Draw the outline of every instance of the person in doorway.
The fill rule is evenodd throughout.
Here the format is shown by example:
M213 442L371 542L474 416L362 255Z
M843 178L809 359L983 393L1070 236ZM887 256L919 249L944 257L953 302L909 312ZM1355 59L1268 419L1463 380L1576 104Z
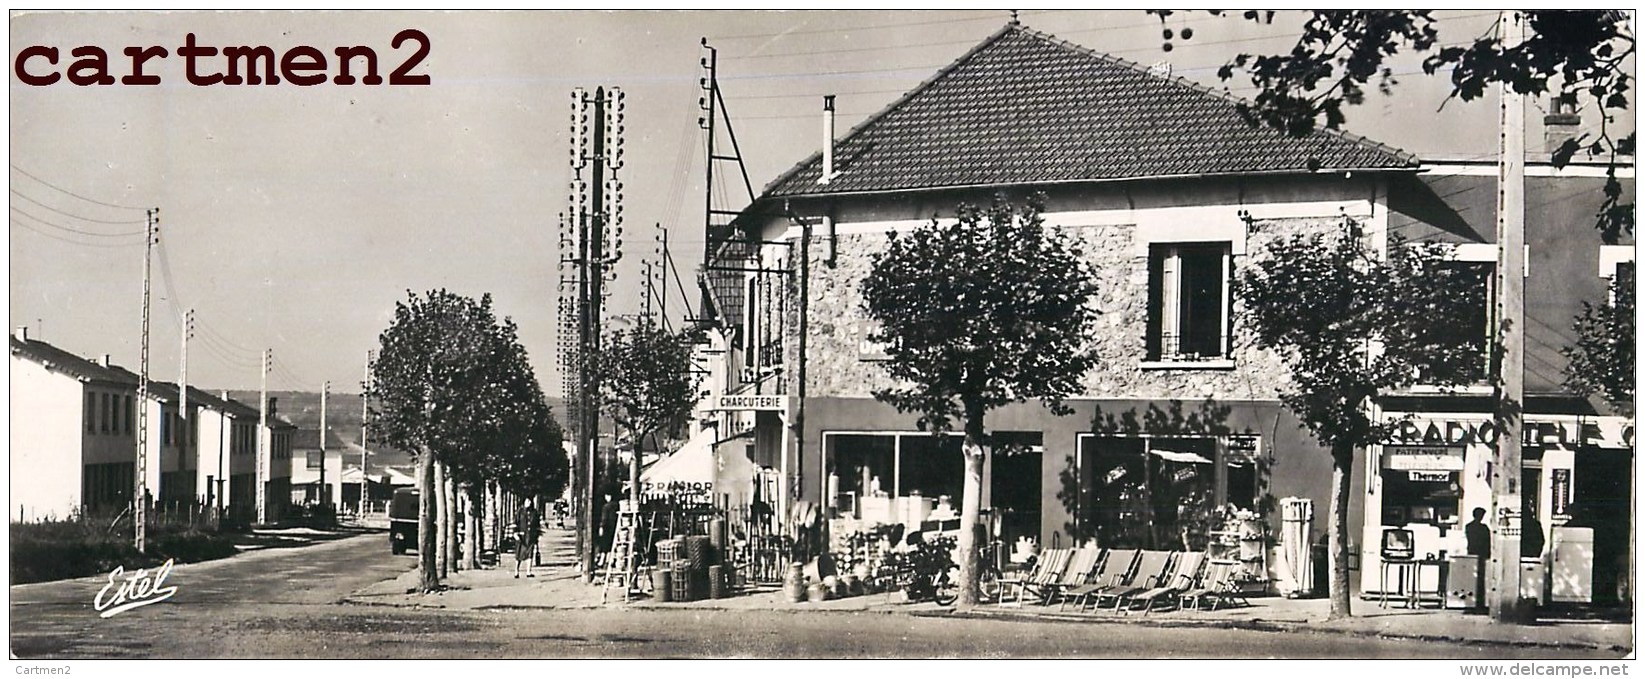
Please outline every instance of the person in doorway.
M1482 507L1476 507L1473 511L1473 520L1465 526L1467 554L1480 557L1482 563L1489 558L1491 549L1491 538L1489 526L1484 522L1488 511Z

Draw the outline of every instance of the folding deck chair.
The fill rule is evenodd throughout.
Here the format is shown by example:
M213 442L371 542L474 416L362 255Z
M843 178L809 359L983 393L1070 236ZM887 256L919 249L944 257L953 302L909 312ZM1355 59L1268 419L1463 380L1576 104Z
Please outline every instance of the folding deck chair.
M1211 561L1200 579L1198 587L1180 593L1179 600L1181 608L1200 610L1206 602L1210 602L1210 610L1214 610L1225 603L1249 606L1249 602L1232 579L1233 574L1240 567L1238 563Z
M1126 581L1137 559L1140 550L1129 549L1127 550L1110 550L1098 569L1088 577L1085 584L1064 590L1061 597L1063 604L1070 600L1075 601L1077 606L1083 609L1084 602L1095 592L1107 587L1111 587Z
M1154 610L1155 605L1162 601L1173 601L1182 592L1193 588L1206 560L1206 552L1182 552L1176 559L1170 573L1161 581L1159 585L1145 591L1120 596L1115 608L1127 612L1132 612L1140 603L1145 614Z
M1160 583L1170 567L1174 552L1159 550L1144 550L1139 557L1137 565L1129 579L1122 583L1095 591L1092 596L1096 608L1102 608L1108 603L1113 604L1116 610L1122 597L1147 591Z
M1040 588L1040 604L1047 605L1061 597L1070 589L1084 585L1101 563L1108 550L1096 547L1086 547L1075 549L1061 578Z
M1052 548L1042 551L1032 570L1023 577L1006 579L1001 580L1001 605L1019 606L1027 590L1031 588L1038 589L1046 586L1060 578L1068 565L1073 555L1073 549ZM1013 586L1017 588L1016 602L1007 602L1007 588Z

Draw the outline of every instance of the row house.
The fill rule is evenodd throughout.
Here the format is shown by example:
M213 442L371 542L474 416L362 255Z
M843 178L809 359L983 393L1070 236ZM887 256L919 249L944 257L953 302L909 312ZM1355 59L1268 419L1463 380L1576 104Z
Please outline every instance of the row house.
M1307 498L1316 507L1310 542L1324 537L1331 457L1278 399L1287 375L1279 358L1240 336L1231 282L1235 273L1277 237L1356 223L1385 251L1393 231L1405 239L1453 241L1459 267L1492 261L1492 215L1476 208L1493 193L1491 167L1425 163L1411 154L1354 135L1322 130L1299 139L1245 123L1228 95L1012 23L843 136L834 132L831 101L825 103L823 149L776 178L733 222L710 230L711 264L703 279L705 306L715 321L716 401L704 411L723 445L737 447L778 479L777 508L795 499L822 504L842 516L905 516L909 505L945 495L961 506L963 463L958 436L934 437L871 393L890 384L861 303L860 284L888 237L955 214L956 205L1044 194L1046 223L1072 232L1097 273L1099 326L1090 342L1101 358L1062 417L1031 401L991 411L987 425L1001 443L985 465L981 503L997 517L1007 540L1027 536L1055 546L1093 538L1102 546L1183 549L1203 536L1210 509L1230 506L1264 515L1277 528L1279 498ZM1533 282L1528 303L1540 379L1532 387L1554 394L1578 300L1603 300L1603 284L1592 273L1623 254L1601 248L1591 225L1598 192L1563 182L1590 170L1553 171L1544 167L1533 173L1532 201L1548 210L1529 228ZM1362 476L1350 506L1350 526L1365 526L1368 553L1383 486ZM1433 391L1382 404L1389 413L1464 407ZM1460 542L1461 497L1453 510L1420 514ZM1441 320L1478 337L1484 366L1486 305L1478 318ZM1380 479L1382 447L1360 453L1372 479Z
M135 486L137 427L147 418L145 479L149 502L161 507L234 505L248 517L255 511L257 409L189 387L186 400L176 384L150 380L147 402L138 405L138 375L113 363L109 355L96 362L30 337L22 327L10 340L12 428L9 441L15 479L27 481L12 484L12 521L65 518L84 511L118 510L130 504ZM277 517L289 492L290 423L272 416L265 432L272 443L270 468L271 516Z
M331 427L324 430L325 446L321 445L322 430L303 428L295 431L291 444L292 456L290 466L290 501L294 504L337 505L344 497L344 456L349 447ZM356 491L351 496L357 505L359 478L352 479ZM351 456L357 460L359 454L355 452Z

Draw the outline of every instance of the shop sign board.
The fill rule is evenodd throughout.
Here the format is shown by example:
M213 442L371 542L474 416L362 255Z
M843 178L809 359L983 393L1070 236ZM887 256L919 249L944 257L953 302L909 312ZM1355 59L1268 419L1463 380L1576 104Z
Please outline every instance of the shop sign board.
M1464 467L1464 449L1441 446L1386 446L1383 453L1383 468L1391 470L1418 471L1461 471Z
M1407 473L1409 481L1424 482L1445 482L1450 480L1450 472L1442 471L1408 470Z
M788 395L734 395L722 394L715 396L711 405L710 410L733 411L767 411L786 412L788 403Z
M1529 447L1577 447L1630 448L1634 445L1635 429L1634 424L1621 418L1600 418L1590 421L1559 421L1530 419L1523 423L1522 444ZM1490 445L1495 443L1500 431L1495 422L1487 420L1476 421L1424 418L1408 419L1398 425L1391 442L1396 444L1454 446L1478 443Z

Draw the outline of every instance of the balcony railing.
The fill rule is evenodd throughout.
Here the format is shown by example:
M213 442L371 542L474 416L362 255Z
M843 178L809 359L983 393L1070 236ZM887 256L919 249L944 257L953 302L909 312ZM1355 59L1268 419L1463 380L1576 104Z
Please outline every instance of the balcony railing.
M1208 336L1186 336L1175 334L1160 334L1159 339L1159 348L1157 352L1151 352L1147 360L1160 361L1183 361L1187 362L1228 359L1228 352L1223 349L1230 344L1228 335Z

